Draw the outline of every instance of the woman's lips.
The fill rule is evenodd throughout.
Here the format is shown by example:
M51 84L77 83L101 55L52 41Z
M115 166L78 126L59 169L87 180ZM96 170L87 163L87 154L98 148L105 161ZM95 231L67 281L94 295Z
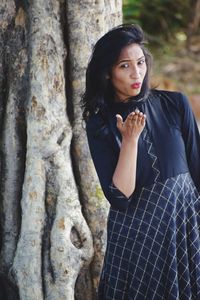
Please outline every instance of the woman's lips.
M139 82L132 84L131 87L133 89L137 89L141 87L141 83Z

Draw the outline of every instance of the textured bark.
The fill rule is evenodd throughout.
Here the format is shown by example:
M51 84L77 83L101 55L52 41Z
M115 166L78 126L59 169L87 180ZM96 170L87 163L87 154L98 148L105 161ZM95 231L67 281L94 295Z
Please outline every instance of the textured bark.
M0 4L0 133L1 142L0 163L1 168L0 195L0 220L1 224L0 241L0 300L43 300L95 299L100 270L104 253L106 240L105 230L108 207L99 185L90 156L81 118L80 99L84 86L85 69L93 44L110 27L121 22L121 1L76 1L52 0L42 1L2 0Z
M0 96L1 128L0 132L1 136L1 243L0 272L2 281L6 291L5 298L13 299L17 299L18 290L14 289L12 274L10 271L13 261L17 243L20 228L21 220L20 216L21 212L20 203L22 186L24 174L26 139L25 111L24 108L26 102L27 92L27 51L26 42L24 39L24 30L25 20L22 11L16 14L16 7L14 1L10 0L0 2L1 20L0 18L1 34L1 49L0 58L1 62L0 79Z
M77 283L76 292L78 299L95 299L96 297L99 275L101 269L106 243L106 224L108 209L108 203L104 198L96 176L89 152L84 125L82 120L80 100L84 89L85 69L94 44L108 29L122 22L122 5L121 1L84 1L72 0L67 2L67 11L69 42L69 69L72 100L73 102L73 144L72 146L76 177L80 190L80 196L84 214L93 235L94 247L95 254L90 269L86 269L82 270ZM88 293L88 281L92 287L91 294Z

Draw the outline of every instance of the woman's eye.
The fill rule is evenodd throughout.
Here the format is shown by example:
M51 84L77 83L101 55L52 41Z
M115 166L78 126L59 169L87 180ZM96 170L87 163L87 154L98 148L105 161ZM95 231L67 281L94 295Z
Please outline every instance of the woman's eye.
M129 67L128 63L126 63L119 66L122 68L128 68Z
M145 59L143 59L139 61L138 64L141 65L145 63Z

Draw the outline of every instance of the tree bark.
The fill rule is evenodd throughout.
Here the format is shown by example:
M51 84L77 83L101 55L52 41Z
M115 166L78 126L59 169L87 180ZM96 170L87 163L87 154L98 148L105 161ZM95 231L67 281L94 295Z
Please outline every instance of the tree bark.
M121 23L122 13L121 1L92 1L82 1L80 6L80 1L76 0L67 1L68 38L69 36L69 71L71 91L71 97L73 104L73 118L72 122L73 130L73 135L72 152L74 163L75 173L79 187L81 201L84 215L91 230L93 237L94 249L95 255L89 270L82 270L78 280L76 290L78 299L96 299L97 288L99 279L99 274L102 267L102 263L106 244L106 224L108 209L108 203L104 198L96 176L89 152L86 135L82 118L80 102L84 88L85 72L86 66L92 51L95 42L110 28ZM88 281L89 281L93 291L89 298L89 295L84 293L87 289ZM81 20L81 26L79 25Z
M9 0L0 2L1 19L0 20L1 49L0 56L0 98L1 128L0 132L1 136L1 184L0 188L1 192L1 244L0 267L1 281L4 288L1 289L5 299L17 299L18 295L18 289L14 284L11 271L10 272L14 257L18 239L21 222L21 210L20 203L25 165L26 132L25 111L24 109L27 96L27 46L24 37L24 26L25 21L22 9L16 14L15 1Z
M108 207L99 185L90 156L81 115L80 101L84 88L85 69L93 46L97 39L111 27L121 22L121 1L76 1L52 0L42 1L2 0L0 4L0 116L1 154L0 209L1 231L0 248L0 300L33 300L96 299L96 293L106 242L106 222Z

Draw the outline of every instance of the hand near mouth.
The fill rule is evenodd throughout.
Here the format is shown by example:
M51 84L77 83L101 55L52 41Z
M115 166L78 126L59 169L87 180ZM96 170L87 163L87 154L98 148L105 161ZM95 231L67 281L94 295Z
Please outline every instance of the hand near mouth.
M121 134L123 139L128 140L138 139L141 133L145 126L146 119L146 115L141 112L138 110L135 111L130 113L127 117L125 121L123 122L122 116L118 114L116 115L117 119L117 127Z

